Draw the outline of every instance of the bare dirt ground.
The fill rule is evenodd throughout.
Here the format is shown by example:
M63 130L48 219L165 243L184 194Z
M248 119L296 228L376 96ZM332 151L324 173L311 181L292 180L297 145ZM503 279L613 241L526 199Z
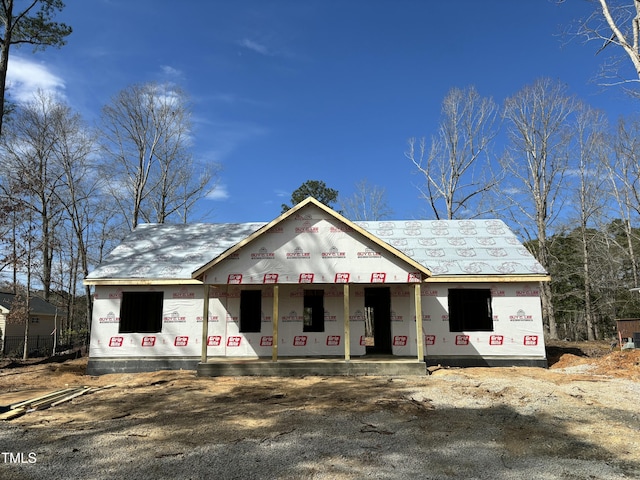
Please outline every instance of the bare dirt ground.
M71 385L113 386L42 411L33 411L11 421L0 422L0 479L132 478L299 479L413 478L436 479L607 479L640 478L640 351L613 351L601 344L557 344L548 347L551 368L486 368L440 369L425 377L306 377L298 378L252 377L197 378L191 370L89 377L85 375L85 358L58 363L0 366L0 407Z

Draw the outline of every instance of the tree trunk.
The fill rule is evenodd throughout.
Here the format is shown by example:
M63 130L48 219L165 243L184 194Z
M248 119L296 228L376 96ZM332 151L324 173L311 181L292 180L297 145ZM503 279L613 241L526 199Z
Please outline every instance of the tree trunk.
M537 205L537 215L538 245L539 249L538 256L538 260L546 271L549 271L549 249L546 234L546 220L548 216L546 208L546 202L543 201L540 193L536 191L534 195ZM552 299L552 292L549 282L542 282L541 287L541 297L543 320L546 320L550 339L558 339L557 327Z
M583 222L582 229L583 262L584 284L585 318L585 321L587 333L587 339L590 341L594 341L595 337L593 325L593 308L591 300L591 278L589 264L590 253L589 250L587 234L586 233L587 227Z
M13 9L13 0L5 1L6 14L5 25L5 37L0 45L0 136L2 133L2 128L5 109L5 100L6 80L12 34L13 28L12 21L13 17L12 13Z
M625 232L627 239L627 245L630 263L632 269L633 283L634 287L638 287L638 279L637 264L634 253L633 240L633 230L630 219L625 219Z
M28 244L27 259L27 274L26 297L26 319L25 324L24 339L23 360L27 360L28 356L29 326L30 322L30 304L31 302L30 297L31 275L31 246L32 242L29 236Z

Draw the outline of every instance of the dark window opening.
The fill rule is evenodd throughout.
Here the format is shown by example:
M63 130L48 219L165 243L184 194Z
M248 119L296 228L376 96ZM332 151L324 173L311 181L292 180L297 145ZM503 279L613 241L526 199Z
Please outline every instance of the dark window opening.
M240 333L251 332L261 332L261 304L262 292L259 290L242 290L240 297Z
M324 313L323 300L324 290L304 290L303 321L303 332L324 332Z
M488 289L449 289L448 294L449 324L450 332L477 331L493 331L493 318L491 302L491 291Z
M119 333L156 333L161 332L162 326L163 296L163 292L123 292L120 309Z

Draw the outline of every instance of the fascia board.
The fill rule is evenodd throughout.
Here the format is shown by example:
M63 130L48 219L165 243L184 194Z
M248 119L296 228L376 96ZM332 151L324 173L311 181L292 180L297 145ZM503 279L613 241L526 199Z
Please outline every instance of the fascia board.
M470 275L468 276L437 276L428 278L423 282L428 283L454 283L458 282L471 283L503 283L526 282L549 282L552 278L548 275Z
M201 281L194 279L186 279L182 278L178 279L160 279L154 278L150 279L114 278L109 278L107 279L84 279L83 284L87 286L101 286L124 285L131 285L129 286L138 285L202 285Z

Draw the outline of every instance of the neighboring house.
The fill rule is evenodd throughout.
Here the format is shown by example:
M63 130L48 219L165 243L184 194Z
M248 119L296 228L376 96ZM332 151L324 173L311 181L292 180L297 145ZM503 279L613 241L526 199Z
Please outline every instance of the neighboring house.
M539 285L550 277L501 220L352 222L311 197L269 223L221 224L140 224L84 281L95 288L88 374L190 367L217 360L264 358L276 362L297 357L334 359L345 362L377 355L412 358L421 363L451 365L546 365Z
M36 296L31 296L30 301L29 328L29 342L28 349L29 355L52 355L55 324L57 315L57 307ZM23 351L25 327L24 323L15 324L9 321L7 317L13 307L16 296L12 293L0 292L0 353L7 355L17 355L22 356Z
M630 319L620 319L616 320L616 324L618 333L618 341L621 348L626 345L629 346L632 342L635 348L640 348L640 319L636 318Z

